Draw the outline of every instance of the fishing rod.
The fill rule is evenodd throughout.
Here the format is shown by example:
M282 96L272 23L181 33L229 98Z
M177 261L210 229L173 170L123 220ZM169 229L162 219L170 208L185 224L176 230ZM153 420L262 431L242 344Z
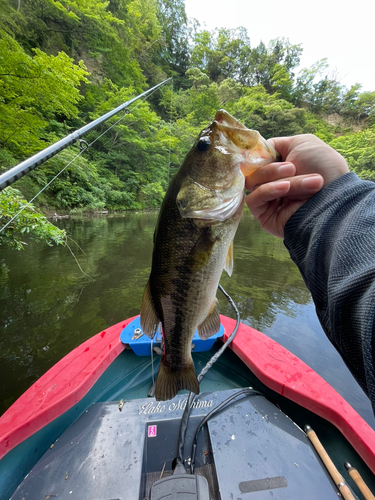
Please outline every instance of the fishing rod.
M85 134L94 128L128 107L129 105L169 82L173 78L169 78L132 99L122 104L116 108L93 121L46 148L38 153L2 174L0 176L0 192L31 171L45 162L49 159L57 154L62 150L76 141Z

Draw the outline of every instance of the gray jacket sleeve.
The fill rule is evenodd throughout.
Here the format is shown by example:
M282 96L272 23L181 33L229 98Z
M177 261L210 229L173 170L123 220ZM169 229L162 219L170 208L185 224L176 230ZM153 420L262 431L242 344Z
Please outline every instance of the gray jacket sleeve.
M327 336L338 351L354 376L370 399L375 413L375 335L374 330L375 308L375 183L360 180L355 173L348 173L327 185L299 209L288 221L285 228L285 244L293 260L297 265L314 301L318 317Z

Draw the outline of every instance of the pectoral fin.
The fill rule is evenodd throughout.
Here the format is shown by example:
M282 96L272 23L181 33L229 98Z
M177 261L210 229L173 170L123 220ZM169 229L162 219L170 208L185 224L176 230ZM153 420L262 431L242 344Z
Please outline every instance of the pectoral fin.
M233 240L232 240L229 247L225 262L224 266L224 270L226 271L229 276L231 276L233 271Z
M157 355L162 356L163 354L163 352L161 348L157 346L155 346L154 345L153 350Z
M150 283L148 280L143 296L141 307L140 315L140 319L141 327L143 331L148 337L153 338L158 328L160 321L156 313L152 300L150 287Z
M218 332L220 328L220 318L218 309L217 304L217 299L215 298L210 311L208 315L201 325L198 326L198 334L201 339L205 340Z
M217 237L213 238L211 231L209 227L203 229L201 234L199 238L193 247L187 258L186 264L192 273L195 273L202 269L209 263L214 246L215 242L219 239Z

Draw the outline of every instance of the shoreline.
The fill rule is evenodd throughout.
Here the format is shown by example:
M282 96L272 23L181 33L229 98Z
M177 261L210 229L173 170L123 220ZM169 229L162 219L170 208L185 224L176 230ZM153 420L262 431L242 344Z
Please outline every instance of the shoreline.
M79 212L73 211L65 213L60 213L49 211L44 211L42 212L47 219L59 220L60 219L66 219L76 217L86 217L90 218L100 216L114 217L115 216L123 216L127 214L149 214L157 212L161 209L159 208L146 208L144 209L132 210L112 211L108 210L94 211L85 211Z

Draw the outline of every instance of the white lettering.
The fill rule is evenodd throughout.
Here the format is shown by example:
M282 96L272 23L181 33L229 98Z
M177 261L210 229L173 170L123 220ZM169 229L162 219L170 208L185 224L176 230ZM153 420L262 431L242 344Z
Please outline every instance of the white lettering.
M185 400L179 400L177 406L177 408L176 409L184 411L187 403L187 399L183 399Z
M139 412L139 414L146 414L161 413L165 411L165 405L161 405L158 401L156 405L152 402L142 405L142 406Z
M159 402L155 403L151 401L151 402L142 405L139 411L139 414L150 414L161 413L166 411L166 406ZM187 398L183 399L179 399L177 403L171 403L168 407L168 411L171 412L178 410L180 411L184 411L186 407L188 400ZM191 405L191 409L211 408L213 405L213 400L195 400Z

